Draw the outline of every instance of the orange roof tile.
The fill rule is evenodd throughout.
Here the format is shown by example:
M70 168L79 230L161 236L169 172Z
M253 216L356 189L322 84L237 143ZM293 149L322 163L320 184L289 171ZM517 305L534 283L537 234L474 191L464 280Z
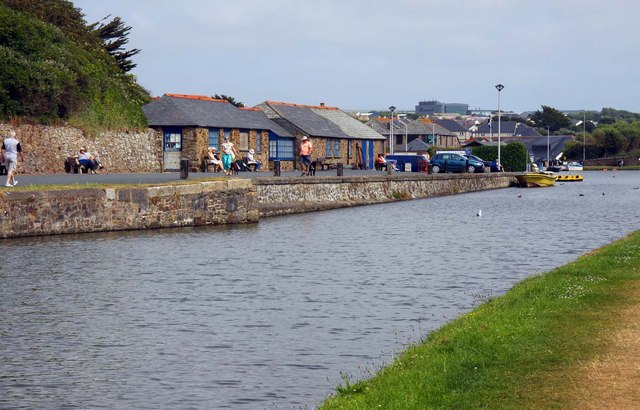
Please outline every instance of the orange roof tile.
M258 108L248 107L239 107L240 110L251 111L262 111L262 110Z
M177 98L181 98L198 100L215 102L219 102L228 103L228 101L223 99L215 99L210 97L198 95L176 94L171 93L167 93L164 95Z

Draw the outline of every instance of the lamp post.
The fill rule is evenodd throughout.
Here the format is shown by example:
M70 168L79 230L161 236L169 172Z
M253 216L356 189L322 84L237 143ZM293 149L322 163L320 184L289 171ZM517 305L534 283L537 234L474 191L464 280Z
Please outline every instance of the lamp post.
M389 152L391 154L393 154L394 139L393 132L393 120L394 112L397 108L394 106L390 106L389 109L391 113L390 124L390 133Z
M550 136L550 130L548 126L547 129L547 168L546 166L547 170L551 164L550 161L550 139L549 134Z
M501 168L501 140L500 142L501 136L501 119L500 98L500 93L504 87L504 85L500 84L499 84L494 87L498 90L498 170L502 169Z
M583 167L585 166L585 162L586 144L586 110L583 110L583 159L582 163Z

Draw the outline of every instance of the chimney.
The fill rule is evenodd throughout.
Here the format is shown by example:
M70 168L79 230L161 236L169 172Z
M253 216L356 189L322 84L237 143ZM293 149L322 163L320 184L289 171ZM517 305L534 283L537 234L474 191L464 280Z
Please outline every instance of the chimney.
M325 104L326 103L322 102L321 101L320 106L325 106Z

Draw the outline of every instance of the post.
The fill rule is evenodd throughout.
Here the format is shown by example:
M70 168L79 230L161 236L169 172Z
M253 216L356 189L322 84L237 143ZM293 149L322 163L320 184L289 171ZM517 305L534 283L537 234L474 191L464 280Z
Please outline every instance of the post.
M281 164L280 160L274 160L273 162L274 176L280 176L281 174Z
M188 179L189 163L188 159L181 159L180 162L180 179Z
M500 98L500 93L504 87L504 85L500 84L499 84L494 87L498 90L498 160L499 168L501 168L501 141L500 143L501 135L501 119Z
M337 163L337 176L343 176L343 163Z
M396 108L395 106L390 106L389 109L391 113L390 120L390 134L389 149L389 153L393 155L394 149L394 145L393 124L393 120L394 112Z

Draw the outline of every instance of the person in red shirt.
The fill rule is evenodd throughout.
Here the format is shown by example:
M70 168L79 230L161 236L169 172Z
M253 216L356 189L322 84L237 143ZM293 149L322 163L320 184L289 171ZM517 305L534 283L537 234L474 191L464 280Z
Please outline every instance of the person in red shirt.
M301 176L309 175L309 170L311 163L311 154L313 150L313 147L311 142L307 136L303 136L300 147L300 162L302 170Z

